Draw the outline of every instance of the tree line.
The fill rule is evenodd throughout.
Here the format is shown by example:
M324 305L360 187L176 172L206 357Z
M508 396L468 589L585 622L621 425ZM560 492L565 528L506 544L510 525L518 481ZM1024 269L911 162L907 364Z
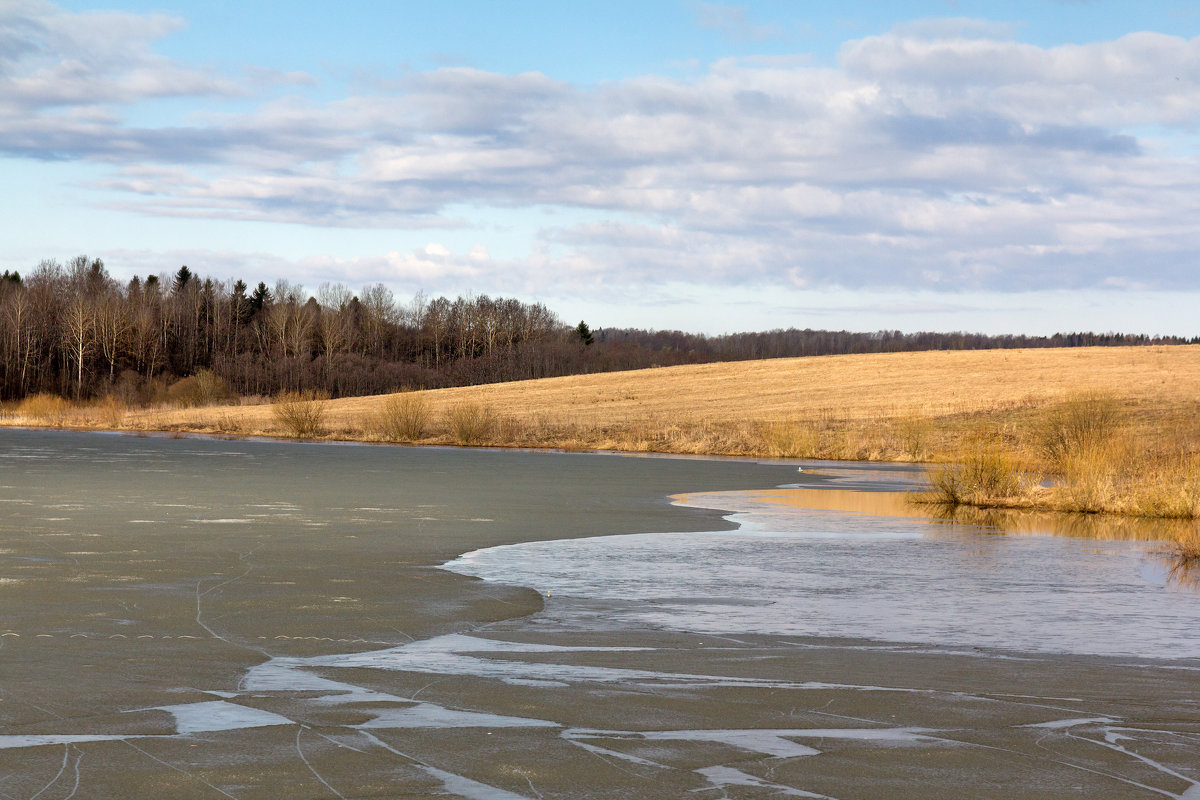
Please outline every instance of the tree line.
M638 329L619 329L597 330L593 336L603 349L618 349L625 347L659 353L660 360L676 363L696 363L794 357L941 350L961 350L1198 344L1200 337L1154 336L1139 334L1076 332L1045 336L954 332L921 332L907 333L896 330L860 332L787 328L767 331L708 336L677 331L650 331Z
M148 401L178 380L206 371L220 378L230 392L242 395L270 395L283 391L322 390L334 396L380 393L404 387L425 388L561 375L575 345L571 332L545 305L492 297L429 298L421 294L402 305L382 283L368 286L356 294L341 284L323 283L313 296L287 280L251 288L241 280L221 281L198 276L184 265L173 275L136 277L123 285L111 277L101 260L78 256L65 264L44 260L25 277L6 271L0 280L0 351L3 355L0 397L10 400L45 391L80 400L113 393L129 401Z
M286 280L249 287L244 281L203 278L184 265L173 274L138 276L123 284L111 277L101 260L81 255L66 262L43 261L25 276L6 270L0 278L0 399L13 400L44 391L80 400L114 394L127 402L144 403L169 398L172 388L199 375L237 395L272 395L284 391L321 390L334 397L389 392L404 388L432 388L679 364L781 357L919 350L1196 343L1200 338L1081 333L1048 336L989 336L981 334L884 331L869 333L792 329L713 336L680 332L569 326L542 304L489 296L431 297L421 294L401 303L384 284L370 284L357 293L338 283L323 283L313 295Z

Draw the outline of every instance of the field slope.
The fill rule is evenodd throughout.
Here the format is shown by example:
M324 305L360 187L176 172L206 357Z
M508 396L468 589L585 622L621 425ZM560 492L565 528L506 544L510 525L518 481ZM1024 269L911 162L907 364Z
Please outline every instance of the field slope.
M951 452L960 437L984 423L1018 432L1043 410L1081 393L1103 393L1128 411L1141 436L1194 435L1200 400L1200 346L1176 346L927 352L798 358L683 366L407 393L424 410L425 426L419 442L727 454L876 459L920 459ZM136 411L124 416L122 428L256 435L287 435L270 404ZM397 394L327 401L321 436L344 439L382 439L379 416ZM465 443L449 418L456 412L485 420Z

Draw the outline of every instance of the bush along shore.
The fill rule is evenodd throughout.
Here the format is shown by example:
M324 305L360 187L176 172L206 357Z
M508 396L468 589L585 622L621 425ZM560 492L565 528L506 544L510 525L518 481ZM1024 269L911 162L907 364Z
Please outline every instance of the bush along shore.
M1027 509L1098 515L1118 515L1166 520L1197 521L1200 517L1200 457L1194 432L1180 428L1147 426L1114 398L1103 394L1080 394L1046 409L1019 430L983 426L963 437L957 449L945 455L945 462L928 467L930 490L914 496L914 501L951 509L964 506L985 509ZM1163 527L1182 562L1200 563L1200 525Z

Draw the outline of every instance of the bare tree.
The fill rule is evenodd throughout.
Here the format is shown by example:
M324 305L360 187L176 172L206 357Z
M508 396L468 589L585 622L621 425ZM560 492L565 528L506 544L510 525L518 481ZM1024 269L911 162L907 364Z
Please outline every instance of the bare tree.
M95 344L96 312L94 300L80 291L68 299L63 308L62 321L62 335L65 351L69 360L75 364L75 396L77 400L82 396L82 389L85 366Z
M319 287L317 297L319 306L318 333L320 338L321 350L327 361L334 356L346 351L349 347L354 331L350 305L354 297L353 293L341 283L333 284L326 282Z
M364 287L360 300L363 311L363 325L366 338L367 352L378 357L383 357L385 350L385 344L389 330L400 321L400 316L393 293L380 282Z
M132 327L130 304L114 292L109 291L104 293L97 303L95 317L96 337L104 359L108 362L110 385L114 378L116 362L123 352L127 351Z

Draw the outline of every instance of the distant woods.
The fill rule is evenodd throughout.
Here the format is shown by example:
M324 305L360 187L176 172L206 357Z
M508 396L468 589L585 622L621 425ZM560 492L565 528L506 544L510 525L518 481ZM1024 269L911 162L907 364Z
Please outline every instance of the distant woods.
M6 270L0 277L0 399L12 400L43 392L81 400L112 394L127 403L213 401L224 395L273 395L283 392L319 391L335 397L389 392L404 388L433 388L677 364L795 356L916 350L1186 343L1185 339L1105 334L1064 334L1048 337L893 332L857 333L792 329L711 337L678 332L569 326L543 305L487 296L432 299L422 294L402 303L382 284L369 285L356 294L342 284L322 284L313 295L287 280L251 287L240 280L220 281L194 274L186 265L172 275L137 277L123 285L110 276L101 260L80 256L64 264L46 260L25 276Z
M242 280L220 281L195 275L186 265L173 275L136 277L123 286L112 278L100 260L79 256L64 265L46 260L25 277L6 272L0 283L0 350L3 354L2 397L9 400L46 392L77 399L113 394L128 402L145 403L207 394L272 395L282 392L316 390L339 396L389 392L405 386L425 388L539 377L569 372L580 343L558 317L542 305L485 296L450 299L419 296L402 305L382 283L368 286L356 294L341 284L323 284L313 296L288 281L250 287Z

